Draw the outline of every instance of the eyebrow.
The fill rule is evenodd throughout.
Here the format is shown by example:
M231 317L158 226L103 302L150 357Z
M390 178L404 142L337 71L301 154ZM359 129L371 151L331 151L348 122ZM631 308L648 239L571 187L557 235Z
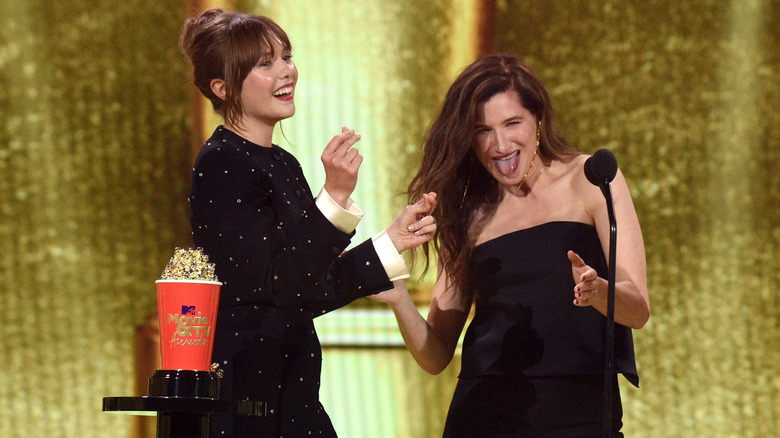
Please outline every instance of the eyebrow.
M510 117L500 122L503 124L513 121L517 121L524 120L524 117L520 115L517 115ZM487 125L482 124L478 123L475 123L474 127L490 127Z
M260 54L260 59L266 58L267 57L271 57L276 55L276 51L270 48L268 48L263 50ZM292 49L287 47L283 46L280 53L283 55L286 53L292 53Z

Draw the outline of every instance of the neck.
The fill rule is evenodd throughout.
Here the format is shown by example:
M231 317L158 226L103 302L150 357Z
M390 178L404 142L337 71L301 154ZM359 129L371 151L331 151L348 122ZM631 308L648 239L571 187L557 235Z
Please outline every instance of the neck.
M243 121L237 124L232 124L225 123L225 127L251 142L264 147L270 148L272 144L273 132L275 124L267 125L268 124L249 123Z
M524 198L530 196L534 190L535 187L545 170L546 166L541 163L537 163L535 166L531 167L523 180L520 184L501 185L502 193L502 199L507 197Z

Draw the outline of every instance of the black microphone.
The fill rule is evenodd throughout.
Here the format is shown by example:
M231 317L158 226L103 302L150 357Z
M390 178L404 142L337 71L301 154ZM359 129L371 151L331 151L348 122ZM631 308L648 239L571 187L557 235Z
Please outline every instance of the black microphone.
M616 175L618 167L614 154L609 149L598 149L584 164L584 172L588 181L600 188L606 200L610 229L608 263L609 269L608 273L607 318L604 365L605 378L604 385L604 403L603 407L604 425L604 438L611 437L612 385L612 377L614 373L614 320L616 253L617 232L613 201L610 183Z
M592 156L588 158L584 164L584 173L589 182L597 186L601 186L602 184L609 183L613 180L617 172L618 167L615 155L608 149L598 149Z

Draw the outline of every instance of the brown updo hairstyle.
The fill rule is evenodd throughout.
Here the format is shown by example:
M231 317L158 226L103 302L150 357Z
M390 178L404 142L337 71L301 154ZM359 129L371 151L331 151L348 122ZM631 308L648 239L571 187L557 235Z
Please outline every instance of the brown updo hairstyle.
M240 98L243 82L261 57L268 55L275 56L272 41L276 40L280 41L285 50L291 50L291 44L287 35L283 29L269 18L237 12L226 12L218 8L207 10L197 17L187 19L184 24L180 39L180 46L192 64L195 84L204 96L210 100L215 111L220 114L228 125L239 125L243 112L242 103ZM212 79L221 79L225 81L226 96L224 100L215 95L211 89Z
M441 262L449 277L461 288L465 288L467 266L474 245L471 227L479 210L491 208L498 198L498 184L475 156L473 148L477 107L497 94L511 90L517 92L521 104L530 111L541 124L539 156L546 164L553 160L567 160L578 153L569 144L566 138L557 129L550 95L539 79L528 66L515 57L504 54L494 54L478 59L464 70L449 88L441 110L428 131L424 143L420 168L408 187L407 194L410 200L417 200L425 193L432 191L437 193L437 205L433 214L437 222L437 230L432 242L434 251L439 253ZM426 270L429 262L429 243L423 245Z

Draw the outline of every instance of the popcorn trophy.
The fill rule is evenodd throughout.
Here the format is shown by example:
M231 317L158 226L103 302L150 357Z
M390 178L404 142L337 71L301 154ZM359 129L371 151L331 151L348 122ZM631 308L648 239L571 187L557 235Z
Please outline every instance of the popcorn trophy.
M156 371L149 379L149 395L167 397L190 397L219 398L219 386L221 375L211 363L221 283L217 279L214 270L214 264L208 262L208 256L202 253L202 249L186 250L177 247L173 256L163 272L162 279L156 281L160 337L161 369Z
M220 383L223 370L218 370L216 364L211 364L221 284L214 273L214 266L200 248L187 250L176 248L160 280L156 281L160 338L161 369L155 371L149 379L148 396L134 397L103 397L103 411L141 415L157 415L157 438L208 438L210 431L210 418L212 414L266 416L267 402L247 400L220 400Z

